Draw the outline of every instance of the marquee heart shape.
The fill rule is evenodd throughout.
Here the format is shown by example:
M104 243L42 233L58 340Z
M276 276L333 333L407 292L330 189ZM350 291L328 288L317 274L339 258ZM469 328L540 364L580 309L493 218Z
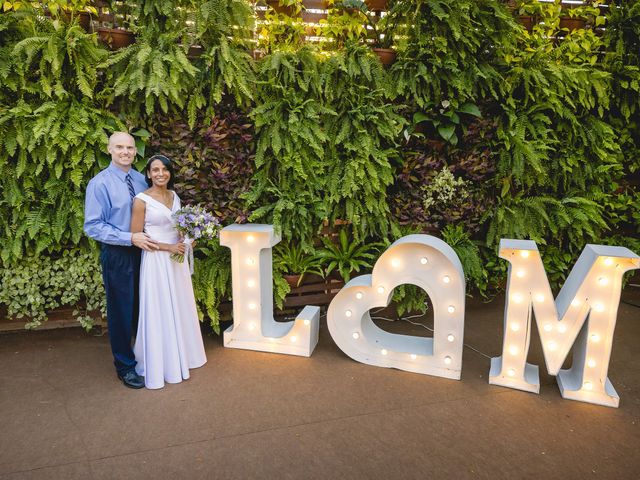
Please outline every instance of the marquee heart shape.
M462 265L456 253L447 243L433 236L419 234L406 236L396 241L382 254L374 266L372 274L359 276L349 281L333 299L327 312L327 324L332 337L341 350L356 361L372 365L460 380L462 360L465 300L465 281ZM434 325L433 338L394 334L384 331L373 323L369 310L389 305L394 288L404 284L413 284L425 290L433 303Z

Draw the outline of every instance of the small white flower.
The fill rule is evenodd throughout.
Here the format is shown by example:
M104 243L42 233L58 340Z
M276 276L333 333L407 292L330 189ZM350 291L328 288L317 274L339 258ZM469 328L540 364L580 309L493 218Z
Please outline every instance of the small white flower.
M450 106L450 102L448 100L444 100L441 102L441 106L445 109L449 107Z

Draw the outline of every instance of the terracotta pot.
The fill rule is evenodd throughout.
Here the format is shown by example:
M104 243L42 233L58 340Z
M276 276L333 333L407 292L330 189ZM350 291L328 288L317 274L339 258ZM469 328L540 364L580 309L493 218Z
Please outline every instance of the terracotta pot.
M188 58L192 59L200 57L204 50L202 46L200 45L191 45L188 50L187 55Z
M88 33L93 33L92 25L92 21L91 14L87 12L78 12L73 15L78 21L79 26ZM67 23L71 22L71 17L72 17L71 13L67 12L62 12L63 17Z
M522 16L522 15L518 17L519 22L524 26L527 31L531 32L533 28L533 27L536 23L535 18L532 16Z
M126 30L109 28L102 28L98 28L98 33L99 39L113 50L125 47L135 43L135 35L131 32Z
M298 287L300 280L301 275L299 274L295 274L291 275L283 275L288 284L292 289Z
M307 9L320 9L325 10L329 8L328 3L326 0L303 0L303 6Z
M389 66L395 62L397 55L396 51L392 49L382 48L372 48L373 52L379 57L383 65Z
M91 14L87 12L82 12L78 14L79 22L79 24L86 32L91 33L93 32Z
M582 29L586 26L586 20L579 18L561 17L560 20L559 27L562 29L567 29L568 31L572 31Z
M365 0L365 2L370 11L380 11L387 10L387 0Z

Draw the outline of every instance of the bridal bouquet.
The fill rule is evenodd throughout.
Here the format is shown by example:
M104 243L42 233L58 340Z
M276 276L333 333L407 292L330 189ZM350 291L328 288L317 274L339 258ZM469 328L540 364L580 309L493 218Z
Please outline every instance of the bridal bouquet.
M212 240L218 233L221 226L219 220L212 214L199 205L195 206L185 206L175 212L172 216L176 230L185 238L184 242L187 247L184 255L180 254L172 254L171 259L180 263L184 262L185 254L188 257L191 273L193 273L193 250L191 247L191 243L196 240Z

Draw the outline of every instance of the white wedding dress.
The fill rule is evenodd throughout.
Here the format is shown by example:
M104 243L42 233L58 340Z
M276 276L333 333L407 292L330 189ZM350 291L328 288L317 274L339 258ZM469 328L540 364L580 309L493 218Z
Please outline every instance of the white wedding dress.
M162 251L142 251L139 290L139 320L134 350L137 363L136 372L145 378L145 386L150 389L163 388L165 383L177 383L189 378L189 369L200 367L206 363L206 358L199 323L189 268L187 262L179 263L170 259L170 252ZM171 211L162 203L143 193L135 196L146 203L144 231L153 239L161 243L177 243L178 234L173 225L172 213L180 208L180 199L175 193Z

